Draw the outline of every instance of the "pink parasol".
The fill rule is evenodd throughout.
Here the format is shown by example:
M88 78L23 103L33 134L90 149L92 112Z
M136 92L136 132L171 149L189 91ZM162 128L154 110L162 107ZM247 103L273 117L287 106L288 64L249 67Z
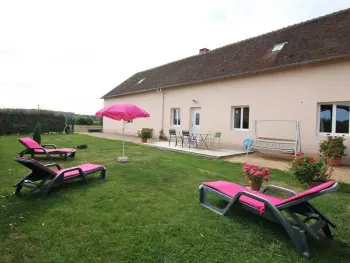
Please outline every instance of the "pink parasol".
M96 112L96 116L103 117L101 116L116 120L122 120L123 122L123 159L124 157L124 121L127 121L132 120L138 118L145 118L150 117L150 114L149 114L142 109L132 104L125 103L122 103L118 104L114 104L106 106L102 109L100 111ZM127 161L126 159L122 162Z
M110 118L116 120L121 120L126 121L131 120L142 117L145 118L150 116L149 114L140 108L132 104L125 103L121 103L119 104L113 104L105 107L101 110L96 113L96 117L97 116L103 117L102 116Z

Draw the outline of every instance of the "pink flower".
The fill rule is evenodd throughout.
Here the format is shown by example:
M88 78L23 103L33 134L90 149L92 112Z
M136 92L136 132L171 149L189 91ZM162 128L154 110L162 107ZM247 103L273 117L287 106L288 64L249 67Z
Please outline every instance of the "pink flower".
M244 167L243 170L244 173L248 172L250 170L248 168Z
M256 171L251 170L250 173L251 176L253 176L255 172Z
M263 171L263 173L266 177L267 176L270 174L270 169L269 168L265 168Z
M257 166L258 171L259 170L263 168L261 166Z
M256 171L253 176L262 176L262 172L260 171Z
M269 177L268 176L268 175L265 175L264 178L267 182Z

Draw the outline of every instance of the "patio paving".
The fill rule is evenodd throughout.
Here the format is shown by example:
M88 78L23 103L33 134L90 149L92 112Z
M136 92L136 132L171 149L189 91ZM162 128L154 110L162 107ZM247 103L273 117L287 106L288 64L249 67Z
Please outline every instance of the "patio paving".
M190 154L197 155L214 159L218 159L230 157L238 155L243 155L247 153L244 151L228 149L214 149L194 148L190 148L189 150L188 146L184 147L180 145L175 146L175 143L171 142L169 146L169 141L159 141L155 142L145 143L144 145L166 150L170 151L186 153Z

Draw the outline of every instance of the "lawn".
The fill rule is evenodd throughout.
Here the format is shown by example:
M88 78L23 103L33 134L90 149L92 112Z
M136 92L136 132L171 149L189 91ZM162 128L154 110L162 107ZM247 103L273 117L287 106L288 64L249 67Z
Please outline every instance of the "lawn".
M239 209L233 209L228 217L219 216L198 204L198 187L203 181L226 180L246 184L241 172L241 165L217 160L213 160L177 153L168 152L130 143L126 143L126 151L131 161L126 164L117 163L115 159L120 154L121 142L78 135L44 135L42 143L54 143L60 147L74 147L85 142L89 146L87 150L77 150L76 158L65 161L61 159L54 159L65 167L87 162L101 164L107 168L107 177L104 181L88 185L81 183L76 183L53 192L43 199L33 198L23 194L19 197L12 195L13 185L27 173L26 169L12 159L24 148L17 140L18 136L0 136L0 207L1 211L0 224L0 262L65 262L192 262L337 262L350 262L350 185L342 184L337 193L319 197L312 202L337 223L334 240L318 242L310 239L311 260L304 259L297 251L282 228ZM300 192L305 188L289 175L279 170L272 170L269 183L291 188ZM48 163L45 159L39 157L41 162Z

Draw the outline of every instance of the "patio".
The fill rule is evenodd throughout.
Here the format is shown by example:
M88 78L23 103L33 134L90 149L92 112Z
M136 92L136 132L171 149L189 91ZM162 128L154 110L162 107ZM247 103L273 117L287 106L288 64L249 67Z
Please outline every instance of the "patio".
M247 153L246 152L242 150L222 149L213 149L199 148L195 148L183 147L180 145L175 146L175 142L171 142L169 146L169 141L155 141L157 142L152 142L144 144L144 145L153 147L170 151L185 153L195 155L206 157L214 159L220 159L239 155L243 155Z

